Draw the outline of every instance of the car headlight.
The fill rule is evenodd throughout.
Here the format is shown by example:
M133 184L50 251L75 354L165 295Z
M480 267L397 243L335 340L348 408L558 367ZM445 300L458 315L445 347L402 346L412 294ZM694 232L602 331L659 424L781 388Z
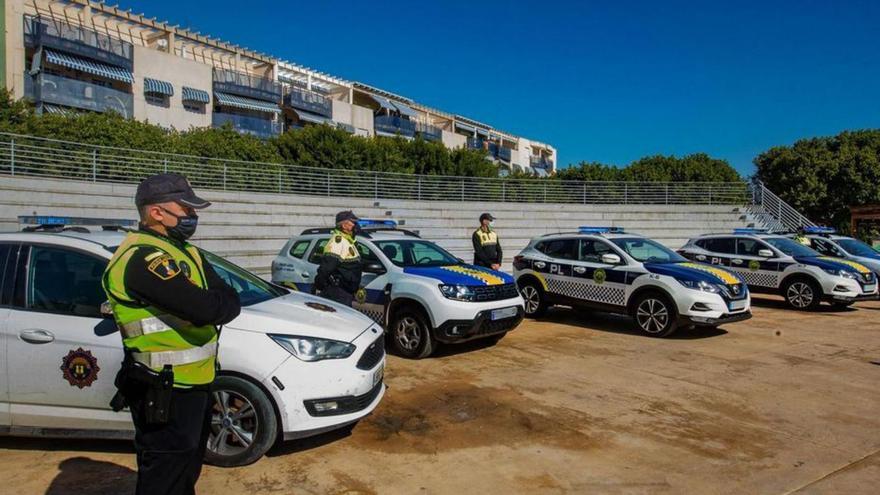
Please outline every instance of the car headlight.
M317 338L278 334L268 334L269 337L283 348L302 361L313 362L328 359L341 359L350 356L356 348L353 344L333 340Z
M697 281L689 280L677 279L679 283L686 287L690 289L697 290L710 293L719 293L720 291L719 286L703 281Z
M473 301L475 297L474 291L470 286L458 285L440 284L439 288L441 292L446 298L463 301Z
M839 270L835 269L824 269L825 272L831 275L849 279L857 280L856 274L850 271L842 269Z

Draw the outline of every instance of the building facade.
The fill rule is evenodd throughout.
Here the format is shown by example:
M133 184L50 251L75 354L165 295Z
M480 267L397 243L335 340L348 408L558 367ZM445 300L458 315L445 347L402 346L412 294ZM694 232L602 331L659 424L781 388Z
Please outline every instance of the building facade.
M4 0L0 27L6 27L0 80L18 98L32 98L38 112L115 111L124 116L175 129L229 125L239 132L267 137L311 125L331 125L360 136L398 136L404 139L422 139L440 142L450 148L462 147L485 150L489 159L508 171L522 171L541 175L552 174L556 168L556 150L550 145L508 133L481 122L422 105L410 99L360 82L349 81L266 55L106 4L84 0Z

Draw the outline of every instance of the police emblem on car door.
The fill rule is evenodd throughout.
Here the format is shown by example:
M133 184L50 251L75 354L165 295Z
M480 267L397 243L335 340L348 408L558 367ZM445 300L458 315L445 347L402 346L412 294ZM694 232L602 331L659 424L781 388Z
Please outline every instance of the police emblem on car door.
M758 239L745 238L736 238L736 256L732 259L730 268L742 277L748 285L761 287L776 288L779 284L779 263L760 254L774 253L769 247Z

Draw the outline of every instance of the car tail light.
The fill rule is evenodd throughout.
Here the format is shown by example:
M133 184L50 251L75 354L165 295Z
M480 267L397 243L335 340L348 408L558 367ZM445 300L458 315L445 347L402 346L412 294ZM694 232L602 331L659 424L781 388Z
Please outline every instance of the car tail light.
M514 264L522 262L524 257L523 255L518 255L514 256L513 262L516 263Z

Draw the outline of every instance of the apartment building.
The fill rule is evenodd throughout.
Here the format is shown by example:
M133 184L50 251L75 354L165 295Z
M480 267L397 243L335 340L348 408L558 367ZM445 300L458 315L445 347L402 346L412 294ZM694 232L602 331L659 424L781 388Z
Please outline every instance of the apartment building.
M408 98L370 85L333 76L107 4L82 0L5 0L0 25L6 32L0 70L1 81L18 98L32 98L39 112L113 111L128 117L175 129L230 125L237 131L267 137L312 125L332 125L358 136L393 136L442 142L448 148L464 147L485 150L488 158L507 171L524 171L540 175L552 174L556 167L556 149L545 143L517 136L475 120L422 105Z

